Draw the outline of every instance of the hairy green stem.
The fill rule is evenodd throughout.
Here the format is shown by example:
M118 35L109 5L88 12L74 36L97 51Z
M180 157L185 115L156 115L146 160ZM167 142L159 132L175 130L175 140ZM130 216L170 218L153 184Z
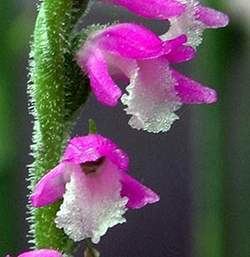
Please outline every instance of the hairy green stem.
M86 100L88 93L88 86L78 67L74 61L74 54L70 40L70 34L74 25L86 7L87 1L65 0L44 0L40 6L34 33L34 40L31 53L31 82L29 88L32 104L32 112L35 118L33 138L34 145L32 147L34 162L30 168L31 191L39 179L50 169L54 167L59 161L73 123L75 113ZM37 209L31 209L30 225L31 243L37 248L52 248L68 254L72 252L73 244L64 233L55 226L54 220L60 204L58 203L48 207Z

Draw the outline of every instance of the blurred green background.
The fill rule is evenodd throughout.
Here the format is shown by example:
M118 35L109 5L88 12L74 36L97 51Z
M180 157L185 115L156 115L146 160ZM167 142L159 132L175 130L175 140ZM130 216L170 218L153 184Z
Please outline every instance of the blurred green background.
M164 248L175 247L175 242L168 241L162 244L153 243L154 239L153 234L151 239L155 254L149 257L250 257L250 171L250 111L249 107L250 91L249 85L250 79L249 65L250 59L250 4L245 0L232 1L214 0L207 0L202 2L229 13L231 20L230 26L226 29L206 31L203 44L200 49L197 59L184 67L186 73L208 85L212 85L218 91L220 99L218 104L214 106L201 106L187 107L181 117L185 121L176 126L184 126L187 131L174 134L167 134L163 137L185 137L184 141L186 152L179 152L187 164L187 178L184 183L188 183L187 191L177 188L180 192L176 199L184 194L188 193L188 212L184 217L189 225L184 231L176 229L175 234L185 234L180 240L178 236L172 240L179 240L177 248L182 246L187 249L184 253L179 249L162 254ZM32 118L28 113L28 98L26 94L28 56L31 38L36 12L36 2L29 0L1 0L0 7L0 180L0 257L8 252L17 253L28 247L26 237L27 226L25 219L25 207L27 191L25 177L27 173L26 167L31 161L29 154L29 146L31 142L32 126ZM111 15L109 10L106 6L94 5L96 15ZM147 246L144 252L134 252L135 257L147 256ZM121 257L126 255L108 253L109 257ZM119 10L126 18L128 13ZM154 26L160 27L159 22ZM159 186L158 191L164 190ZM176 158L173 153L171 159ZM168 230L167 225L163 230Z

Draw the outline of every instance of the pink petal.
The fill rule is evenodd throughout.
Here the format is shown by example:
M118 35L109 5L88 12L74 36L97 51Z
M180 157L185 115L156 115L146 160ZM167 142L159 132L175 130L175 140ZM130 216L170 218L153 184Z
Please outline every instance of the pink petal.
M167 19L174 16L180 15L185 9L184 5L179 2L180 1L172 0L111 0L109 1L113 3L126 8L132 12L133 12L141 16L152 19L161 19L159 20Z
M103 30L98 34L96 35L94 40L97 44L100 49L112 52L112 53L117 54L123 57L135 59L145 59L152 58L160 56L164 53L163 43L161 39L155 34L151 31L145 27L134 24L128 23L121 23L123 24L114 25L107 28Z
M173 51L168 54L167 57L168 61L171 63L180 63L188 61L194 58L196 53L195 49L189 46L185 46L184 45L180 46Z
M42 207L53 203L62 198L65 191L65 184L70 180L70 176L72 172L76 169L76 165L68 163L61 163L58 165L44 176L38 183L35 187L34 191L30 198L33 207Z
M57 251L53 250L46 249L42 249L40 250L36 250L27 252L19 255L18 257L62 257L62 254Z
M159 196L154 192L150 189L137 181L126 173L125 172L121 172L121 179L122 187L121 196L124 197L124 196L128 197L128 200L127 207L133 209L138 209L143 207L148 204L154 203L159 201Z
M210 88L202 86L200 83L193 80L181 74L176 71L172 70L173 77L174 77L177 83L176 84L175 88L179 97L181 98L181 102L188 104L201 104L205 103L209 104L213 103L217 101L217 95L216 91Z
M211 28L218 28L227 26L229 22L229 17L225 14L211 8L199 5L197 9L196 16L197 14L198 20L199 20L208 27Z
M86 61L86 68L90 81L91 88L94 94L98 100L99 101L104 104L110 106L115 106L117 103L121 95L121 91L119 87L115 84L110 75L109 76L108 66L101 52L97 49L96 51L92 51L89 55ZM79 58L78 61L82 69L84 70L85 68L84 64L81 63L81 58Z
M166 54L171 53L169 52L173 51L180 46L187 42L187 36L183 34L184 35L181 35L172 39L168 40L167 39L164 43L163 41L164 53Z
M71 139L66 149L63 157L64 161L68 161L77 164L83 163L91 161L95 161L102 157L105 157L114 163L119 169L123 170L127 170L129 161L127 156L125 152L118 148L118 146L114 144L111 140L97 134L89 134L91 135L80 137L76 137Z

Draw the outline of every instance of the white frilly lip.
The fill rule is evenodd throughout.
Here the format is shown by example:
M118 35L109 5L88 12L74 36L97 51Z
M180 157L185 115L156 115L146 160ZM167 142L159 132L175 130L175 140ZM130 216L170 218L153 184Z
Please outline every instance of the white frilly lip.
M170 70L169 66L164 58L164 57L148 61L138 61L138 68L134 72L130 79L130 83L126 89L128 93L123 95L121 99L122 103L127 106L125 110L127 114L132 115L129 121L130 126L139 130L142 129L154 133L165 132L170 129L174 121L178 119L178 115L174 112L179 109L181 105L181 103L176 93L175 86L175 82Z
M202 42L202 34L205 29L205 28L204 24L197 19L196 18L196 11L199 5L199 2L195 0L182 0L182 2L186 5L186 9L185 12L180 15L180 16L169 19L170 23L170 26L169 31L160 37L164 40L174 38L179 35L184 34L187 36L188 40L186 44L192 46L193 48L197 48Z
M228 25L229 21L229 17L225 14L221 12L211 8L201 5L199 1L195 0L180 0L180 2L186 6L186 10L179 16L175 17L169 19L170 23L170 27L167 33L166 33L160 37L164 40L174 38L179 35L184 34L187 36L188 40L186 44L193 47L193 48L197 48L202 42L203 30L210 28L214 29L224 27Z
M108 229L118 224L124 223L126 220L123 216L127 209L126 205L128 201L128 197L121 197L121 191L120 174L117 170L117 166L108 160L106 160L95 173L86 175L82 171L79 166L79 170L72 173L70 182L66 183L66 191L63 197L63 202L57 214L55 221L58 228L62 228L69 237L76 242L90 237L93 243L98 243L101 237L106 233Z

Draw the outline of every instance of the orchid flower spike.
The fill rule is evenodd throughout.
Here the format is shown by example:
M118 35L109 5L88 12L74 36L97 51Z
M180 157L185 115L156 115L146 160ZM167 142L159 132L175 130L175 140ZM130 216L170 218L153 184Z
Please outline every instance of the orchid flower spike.
M76 242L90 237L93 243L99 243L100 237L105 234L108 229L118 224L126 221L123 216L127 209L138 209L150 203L154 203L159 200L159 196L150 189L146 187L127 174L129 160L126 154L115 145L112 141L97 134L91 134L87 136L73 138L69 143L59 164L40 180L35 188L34 192L31 196L31 202L34 207L42 207L53 203L62 198L64 199L56 216L55 222L58 228L62 228L69 237Z
M57 251L49 249L42 249L38 250L35 250L23 253L17 256L20 257L63 257L63 255ZM10 255L5 256L8 257L10 257Z
M187 44L195 48L196 48L201 44L203 31L208 28L215 28L213 29L224 27L228 25L229 21L229 17L225 14L216 10L202 5L196 0L178 0L186 6L185 11L180 15L176 17L169 18L170 24L170 28L168 32L161 37L164 39L170 39L174 38L179 35L183 34L187 35L188 39Z
M195 56L195 50L191 47L185 45L187 38L184 34L171 40L163 41L159 37L149 30L143 27L133 24L124 23L112 26L94 33L90 35L86 42L81 48L77 54L77 61L82 70L89 76L91 89L98 101L105 105L113 107L117 104L120 97L123 104L127 106L125 110L127 114L132 115L129 123L133 128L140 129L155 133L168 131L173 123L178 117L175 113L182 104L194 104L213 103L217 99L215 91L200 84L182 75L170 67L170 63L178 63L187 61L191 59ZM122 96L121 90L117 85L115 81L120 82L125 80L129 84L126 89L128 93Z

